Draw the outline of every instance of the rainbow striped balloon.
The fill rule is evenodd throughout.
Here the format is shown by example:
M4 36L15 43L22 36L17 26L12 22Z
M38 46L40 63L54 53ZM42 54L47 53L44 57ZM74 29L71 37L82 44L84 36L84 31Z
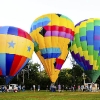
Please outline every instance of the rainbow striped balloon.
M75 30L75 35L74 40L72 44L71 51L71 53L73 57L76 61L85 71L87 75L91 78L92 82L95 82L99 75L100 75L100 70L99 72L100 68L100 19L98 18L89 18L91 19L87 19L82 21L77 24L76 23Z
M0 76L4 76L5 78L5 76L9 79L11 77L16 75L27 63L31 58L34 48L34 45L31 38L29 34L23 30L22 29L10 26L4 26L0 27Z

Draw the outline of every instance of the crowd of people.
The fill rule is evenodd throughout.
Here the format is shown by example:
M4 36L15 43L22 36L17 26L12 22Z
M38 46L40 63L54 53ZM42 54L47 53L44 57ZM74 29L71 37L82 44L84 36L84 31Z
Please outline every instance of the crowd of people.
M82 85L78 85L78 87L77 87L74 85L70 87L69 87L59 84L57 86L53 83L49 86L48 84L46 87L46 91L56 92L56 91L60 92L67 91L77 91L75 90L80 91L90 91L94 92L98 90L99 90L99 86L98 88L96 84L88 84ZM6 86L2 85L0 88L1 92L9 92L11 90L13 92L18 92L22 91L20 90L25 91L25 85L21 86L22 85L18 85L18 86L16 89L13 85L12 88L13 89L8 90L10 89ZM37 89L35 83L30 89L30 90L35 92L36 90L38 91L42 90L40 88L40 85L37 85Z

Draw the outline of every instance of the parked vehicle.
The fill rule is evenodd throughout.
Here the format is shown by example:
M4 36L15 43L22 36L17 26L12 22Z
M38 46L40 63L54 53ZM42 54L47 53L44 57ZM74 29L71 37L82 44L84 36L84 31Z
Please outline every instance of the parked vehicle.
M15 91L13 92L18 91L18 84L9 84L9 89L8 87L9 91Z

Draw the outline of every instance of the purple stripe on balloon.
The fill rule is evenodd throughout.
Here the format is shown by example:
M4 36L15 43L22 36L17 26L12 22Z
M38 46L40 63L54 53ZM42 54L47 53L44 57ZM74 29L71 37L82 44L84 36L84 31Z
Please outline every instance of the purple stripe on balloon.
M70 39L71 38L71 34L67 33L65 34L65 38L69 38Z
M100 40L100 35L95 35L94 38L94 40Z
M70 39L73 40L74 38L75 37L71 35Z
M64 37L65 38L67 33L65 32L59 32L58 36L60 37Z
M72 51L71 53L74 58L75 60L76 58L75 53Z
M52 36L56 36L60 37L69 38L71 40L73 40L74 37L69 33L56 31L46 31L45 36L45 37Z
M79 54L77 53L76 55L73 51L71 52L72 56L81 67L85 70L86 70L85 67L84 63L83 63L81 58Z
M87 64L86 66L85 60L83 56L81 57L79 53L76 54L77 59L81 62L83 62L85 68L83 69L87 69Z
M78 59L80 62L84 62L83 63L86 68L84 69L88 70L92 70L93 66L94 65L90 65L89 62L90 61L84 60L86 59L82 56L81 58L78 52L76 55L73 51L71 53L74 58L74 59Z
M56 69L60 70L62 66L61 64L56 64Z
M51 36L51 31L46 31L45 36L45 37L50 36ZM56 33L55 34L56 36Z
M80 57L79 53L77 53L76 56L79 61L82 62L82 61Z
M84 64L84 65L86 68L84 69L88 70L89 69L86 63L86 61L83 55L81 58L81 59Z
M93 65L90 65L89 61L86 61L86 63L88 67L89 70L92 70L93 69Z

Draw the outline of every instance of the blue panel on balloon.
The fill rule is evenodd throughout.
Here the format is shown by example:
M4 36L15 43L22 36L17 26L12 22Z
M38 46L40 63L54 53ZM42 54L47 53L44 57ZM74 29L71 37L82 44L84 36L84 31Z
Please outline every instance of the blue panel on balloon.
M1 53L0 54L0 68L2 71L2 75L5 76L6 74L6 54L4 53L5 54Z
M56 58L60 56L61 52L60 48L47 48L39 50L41 51L41 54L45 59L50 58Z
M7 33L9 34L18 36L18 29L14 27L9 26L11 27L8 28L8 32Z
M80 41L86 41L86 36L81 36L80 39Z
M99 51L100 45L100 41L96 41L95 39L94 44L94 50L95 50Z
M25 66L29 61L30 59L28 57L22 66L19 70L14 76L18 74Z
M94 26L94 34L96 35L100 35L100 26Z
M45 54L52 53L61 53L61 52L60 48L47 48L39 50L41 51L41 54Z
M7 64L6 69L6 74L9 75L11 67L12 67L13 59L14 61L14 55L16 54L6 54L6 66Z
M33 22L30 29L30 33L34 30L36 29L36 25L33 25Z
M36 29L40 27L46 26L50 21L51 20L47 17L43 18L42 18L32 23L34 24L31 25L31 29L30 32L31 32Z
M42 54L43 58L46 59L53 58L57 58L62 54L60 53L49 53L45 54Z
M79 62L78 58L77 60L76 58L75 60L85 71L86 69L86 68L83 63L84 62Z
M89 45L93 45L93 44L94 36L93 38L94 34L94 31L90 30L89 30L86 32L87 36L87 44Z
M10 26L2 26L4 27L0 27L0 34L7 34L9 27Z
M6 84L7 84L15 77L11 76L9 76L5 78L6 82Z

